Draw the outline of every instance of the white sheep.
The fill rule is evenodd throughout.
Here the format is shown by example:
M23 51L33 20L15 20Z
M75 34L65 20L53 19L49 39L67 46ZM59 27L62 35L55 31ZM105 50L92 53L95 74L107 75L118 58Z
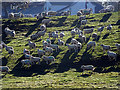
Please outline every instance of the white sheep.
M111 60L112 58L115 59L115 62L117 58L117 54L111 51L108 51L107 54L109 59Z
M73 44L72 45L66 44L67 48L68 46L69 52L73 49L74 49L76 53L78 51L78 49L77 45Z
M40 27L41 32L42 31L46 30L46 25L44 24L43 23Z
M50 19L44 19L43 18L42 23L46 25L51 21L53 20Z
M110 47L112 46L108 45L101 44L101 45L103 49L103 51L108 51L112 48Z
M83 35L79 34L79 38L82 43L86 42L86 37Z
M31 62L34 63L38 62L39 66L40 64L40 62L41 58L37 57L33 57L32 55L31 60Z
M98 35L97 37L97 33L93 33L92 36L92 38L97 39Z
M79 47L81 49L82 48L82 44L79 42L76 44L78 49Z
M26 65L30 66L31 65L32 67L32 61L30 60L21 60L22 66Z
M31 59L32 56L29 54L25 53L24 55L25 59Z
M76 39L72 38L71 40L71 44L77 44L78 42Z
M50 53L48 54L53 53L53 49L51 47L47 47L47 46L43 48L45 51L46 52Z
M93 65L82 65L81 68L83 71L84 72L86 70L90 70L94 71L94 69L95 69Z
M11 55L15 52L14 51L13 47L5 45L6 52L7 50L10 55Z
M64 45L64 41L63 41L59 39L58 40L58 45Z
M116 43L115 46L116 46L118 51L120 51L120 44Z
M47 62L45 63L48 64L54 61L55 61L55 57L53 56L43 56L42 59Z
M43 43L43 47L45 47L49 45L48 42L43 40L42 45Z
M8 15L9 19L13 19L14 17L14 13L9 13Z
M0 71L3 72L7 72L7 74L10 70L8 66L0 66Z
M92 33L94 29L95 28L91 28L89 29L84 29L84 34L88 34L91 33L92 35Z
M87 20L81 20L81 25L84 25L84 28L87 23Z
M100 27L99 27L97 32L100 32L100 36L102 31L103 31L104 27L104 26Z
M10 35L11 37L15 37L15 31L14 30L10 30L7 26L4 30L7 36Z
M35 32L35 34L33 34L30 36L31 40L35 40L39 37L38 36Z
M96 43L95 41L91 41L87 43L87 49L90 49L88 48L93 47L93 49L95 49Z
M28 44L30 48L36 48L36 44L30 41L29 42Z
M45 55L45 51L43 50L38 50L40 49L37 50L39 57L43 55Z
M30 54L30 51L26 49L24 49L23 52L24 56L26 54Z
M62 40L65 35L64 32L62 32L58 35L60 35L60 38L62 38Z
M110 23L107 27L107 30L111 31L112 29L112 25Z
M54 44L50 44L49 46L54 49L56 50L56 53L59 49L59 46Z
M79 10L77 13L77 16L81 16L82 14L81 10L80 12Z
M44 36L46 32L45 29L44 31L40 31L37 33L38 37Z
M75 36L76 32L75 29L72 29L71 32L72 37Z

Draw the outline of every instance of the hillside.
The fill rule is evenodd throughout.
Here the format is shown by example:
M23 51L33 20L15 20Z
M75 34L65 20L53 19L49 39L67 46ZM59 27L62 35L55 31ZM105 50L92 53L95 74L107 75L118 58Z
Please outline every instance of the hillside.
M69 87L70 88L118 88L119 85L120 87L119 77L120 73L120 54L117 50L115 44L118 43L120 44L120 25L120 21L118 16L118 12L114 12L112 13L93 14L89 16L87 16L88 24L83 28L84 27L79 24L80 23L78 19L79 17L75 15L66 17L67 16L63 16L45 17L47 18L51 18L52 20L50 23L47 27L47 32L44 37L31 41L36 43L37 47L35 50L33 49L30 50L28 44L29 39L30 41L30 35L37 32L38 31L41 24L41 20L37 20L36 18L22 18L17 20L13 20L3 19L2 21L2 25L3 31L6 26L7 26L11 29L16 31L16 35L14 38L8 37L5 36L4 31L2 34L2 38L5 43L9 46L13 47L15 52L11 57L5 49L3 49L1 55L2 61L2 65L8 66L11 70L9 74L3 76L2 82L3 88L41 88L45 87L52 88L52 87L57 88ZM23 54L23 50L24 48L29 49L31 53L31 55L36 56L38 56L37 51L38 48L43 50L42 41L47 39L48 37L48 32L54 31L56 30L60 31L64 31L65 35L63 39L66 43L70 43L71 38L71 34L70 32L73 28L77 27L81 29L82 30L86 28L94 28L94 32L96 32L97 34L97 28L104 25L105 27L105 28L101 35L101 37L99 32L98 37L96 41L97 45L95 49L95 50L90 49L86 51L87 42L94 40L90 37L90 33L86 35L87 41L83 45L82 49L77 53L73 52L69 52L67 46L62 46L60 47L58 52L54 51L52 55L55 57L55 61L49 65L46 65L41 59L41 65L35 65L29 68L21 68L21 64L20 61L24 58ZM112 47L111 51L117 53L117 60L109 60L107 55L107 51L104 55L101 45L102 44L110 45ZM88 74L82 74L82 70L79 68L84 64L91 64L95 66L96 67L93 73L91 74L87 72L83 72ZM111 34L106 28L109 24L110 24L112 24L113 28ZM57 40L55 40L51 38L53 43L57 44ZM79 41L79 37L76 34L75 38Z

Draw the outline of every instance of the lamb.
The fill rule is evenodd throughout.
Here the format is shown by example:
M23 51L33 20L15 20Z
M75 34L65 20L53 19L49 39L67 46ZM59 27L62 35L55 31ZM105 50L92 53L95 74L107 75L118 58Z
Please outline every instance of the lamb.
M79 38L82 43L86 42L86 37L83 35L79 34Z
M39 66L40 64L40 59L42 58L37 57L33 57L32 55L31 60L31 62L34 63L38 62Z
M30 51L26 49L24 49L23 52L24 56L26 54L30 54Z
M0 66L0 71L3 72L7 72L7 74L10 70L8 66Z
M46 30L46 25L44 24L43 23L40 27L41 32L42 31Z
M15 31L14 30L10 30L7 26L5 29L6 30L4 30L7 36L10 35L11 37L15 37Z
M64 45L64 41L63 41L59 39L58 40L58 45Z
M69 52L73 49L74 49L76 53L78 49L77 45L73 44L72 45L66 44L67 48L68 46Z
M103 26L98 28L98 32L100 32L100 36L102 31L103 31L104 27L105 26Z
M22 66L26 65L30 66L31 65L32 67L32 61L30 60L21 60Z
M118 51L120 51L120 44L116 43L115 46L116 46Z
M83 71L84 72L86 70L90 70L94 71L94 69L95 69L93 65L82 65L81 68Z
M112 29L112 25L110 23L108 27L107 25L107 30L111 31Z
M106 45L102 44L101 45L103 49L103 51L107 50L105 51L109 50L108 51L111 49L110 45Z
M84 29L84 34L88 34L91 33L92 35L92 33L94 29L95 28L91 28L89 29Z
M51 47L47 47L47 46L43 48L45 51L45 52L52 53L53 53L53 49Z
M30 48L36 48L36 44L30 41L29 42L28 44Z
M61 32L60 34L60 38L64 39L62 38L65 36L64 32Z
M109 59L111 60L112 58L115 59L115 62L117 58L117 54L111 51L108 51L107 54Z
M97 33L93 33L92 36L92 38L97 39Z
M95 49L96 43L95 41L91 41L87 43L87 49L90 49L88 48L93 47L93 49Z
M39 57L43 55L45 55L45 51L43 50L38 50L40 49L37 50Z
M50 19L43 19L42 22L42 23L46 25L52 20Z
M52 44L49 45L49 46L54 49L57 51L55 52L57 52L59 48L58 45Z
M46 64L48 64L54 61L55 61L55 60L54 56L44 56L42 57L45 62L46 60Z

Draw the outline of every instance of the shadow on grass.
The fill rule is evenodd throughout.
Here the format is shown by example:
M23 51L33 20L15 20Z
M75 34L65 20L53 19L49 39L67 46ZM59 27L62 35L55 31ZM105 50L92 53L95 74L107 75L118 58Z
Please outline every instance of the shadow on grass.
M65 45L68 43L70 43L72 39L72 36L70 39L69 37L66 41Z
M108 33L104 35L102 39L106 39L109 35L109 33Z
M76 19L71 26L72 27L76 25L78 25L78 19Z
M2 59L2 66L6 66L8 62L8 59L4 57Z
M64 26L63 21L64 23L67 18L68 17L66 17L61 17L63 18L58 18L59 23L54 26L57 27Z
M107 22L110 17L111 17L112 13L108 13L110 14L105 14L101 20L99 21L102 22Z

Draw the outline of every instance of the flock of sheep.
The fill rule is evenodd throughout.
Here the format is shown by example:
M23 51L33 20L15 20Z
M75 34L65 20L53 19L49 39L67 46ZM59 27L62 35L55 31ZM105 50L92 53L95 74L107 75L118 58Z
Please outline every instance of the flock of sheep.
M75 28L71 30L71 34L72 38L70 44L64 44L66 43L62 40L65 35L65 33L63 32L61 32L58 34L59 31L55 31L48 33L49 38L47 40L43 40L42 42L43 46L43 50L37 49L38 55L40 57L35 57L31 55L30 56L30 51L26 49L23 50L23 54L25 58L25 60L21 60L22 66L28 65L26 66L31 66L35 64L39 64L40 66L41 60L42 59L47 63L45 64L49 64L56 60L54 56L50 56L51 52L52 54L54 49L57 53L59 51L59 47L62 46L67 46L70 53L72 49L73 50L76 52L78 52L78 50L82 48L83 43L87 42L86 41L86 34L91 34L92 38L97 39L98 35L97 33L93 33L94 29L95 28L91 28L85 29L83 31L78 28ZM28 44L31 49L35 49L36 47L36 43L32 42L31 40L36 40L38 38L44 37L44 36L46 32L46 26L53 20L51 19L43 19L42 21L42 25L40 27L40 31L39 31L36 33L31 35L30 38L31 38L29 42L28 43ZM117 55L115 52L110 51L111 47L112 46L108 45L101 44L101 46L103 49L103 51L107 51L107 56L108 54L109 59L115 59L116 61ZM14 54L14 50L13 47L9 46L7 46L3 41L0 45L1 50L3 48L7 49L6 50L10 55ZM15 35L15 31L14 30L10 30L7 26L4 30L4 31L7 36L10 35L12 37L16 36ZM87 49L91 48L95 49L96 45L96 41L89 41L87 44ZM80 15L79 19L81 23L81 25L85 25L84 26L87 24L87 20L85 15L81 16ZM81 69L86 70L94 70L94 66L92 65L83 65L82 64ZM10 69L6 66L0 66L0 71L4 72L8 72L9 70ZM58 41L58 43L56 44L52 44L51 42L51 38L57 39ZM101 34L105 27L103 26L101 27L99 27L97 31ZM112 30L112 26L111 24L106 27L110 32ZM120 51L120 44L116 43L115 46L116 46L118 51ZM78 41L73 37L78 34L80 41L80 42ZM51 14L49 11L49 15L53 15L52 11Z

